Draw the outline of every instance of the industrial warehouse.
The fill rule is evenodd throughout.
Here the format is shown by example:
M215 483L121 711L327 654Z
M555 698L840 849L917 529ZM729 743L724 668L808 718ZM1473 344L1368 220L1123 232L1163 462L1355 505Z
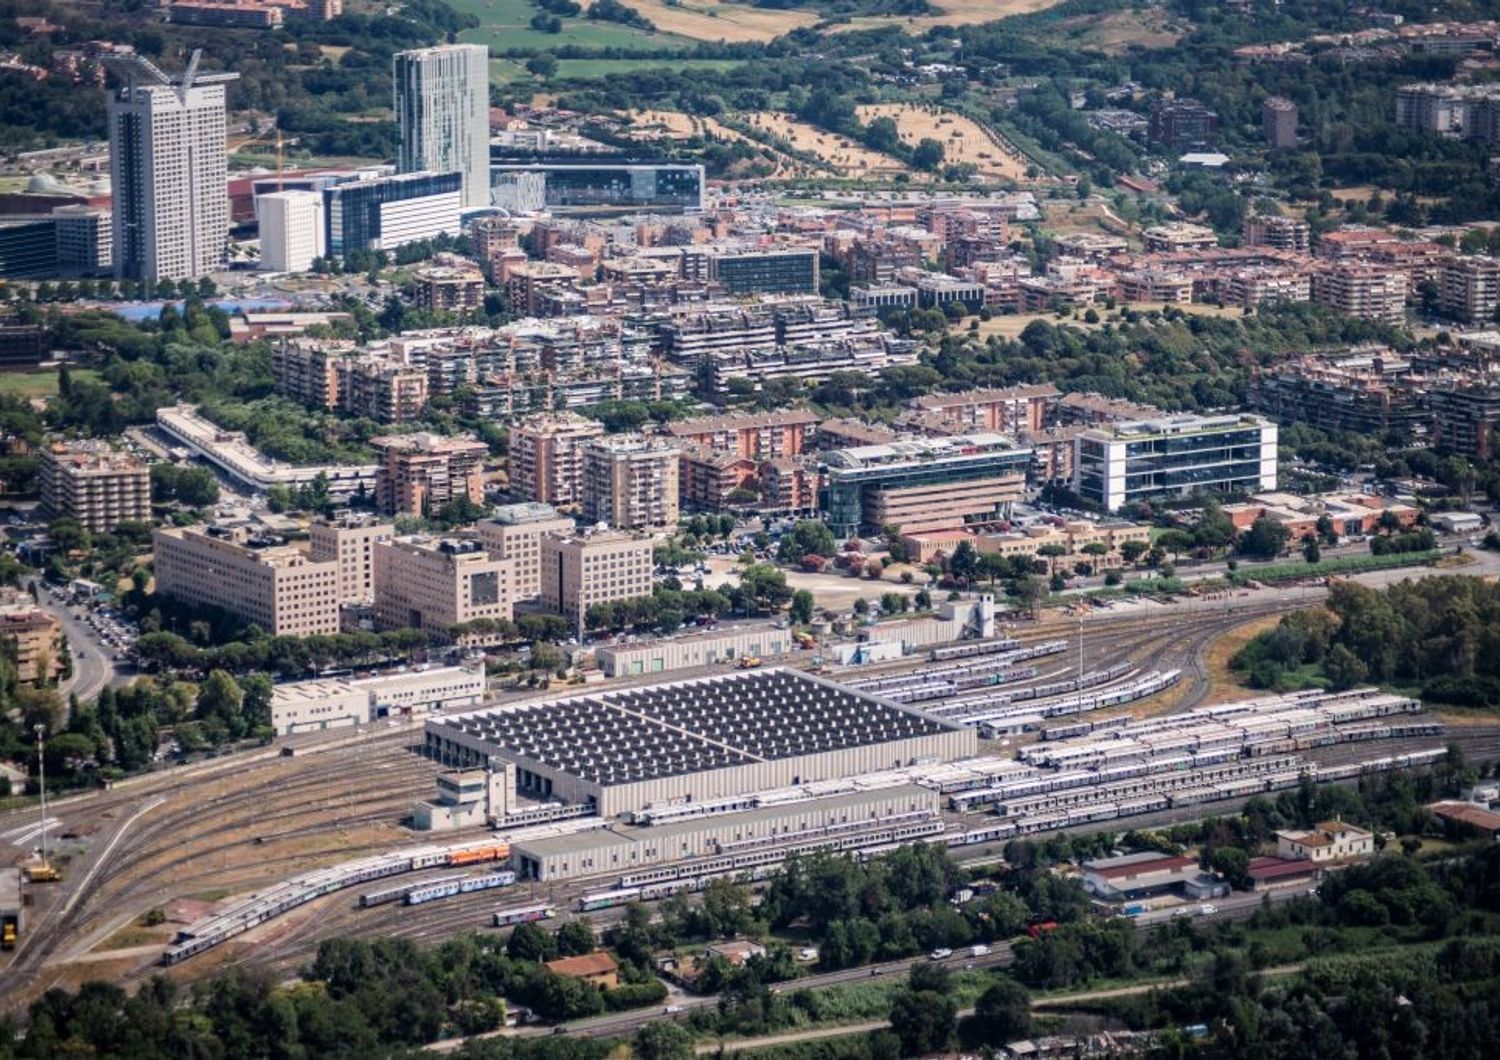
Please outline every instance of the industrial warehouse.
M499 707L427 721L425 747L431 756L450 766L514 768L516 791L528 797L592 804L599 815L609 818L655 805L706 800L901 767L919 761L945 761L972 756L978 747L976 731L807 674L782 668L675 682L541 703Z

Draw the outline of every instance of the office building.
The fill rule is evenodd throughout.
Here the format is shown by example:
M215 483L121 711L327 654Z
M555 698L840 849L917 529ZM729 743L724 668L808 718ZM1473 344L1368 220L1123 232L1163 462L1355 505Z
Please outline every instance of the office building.
M894 526L906 533L960 527L966 523L1004 520L1012 504L1023 497L1026 475L1032 460L1031 450L1017 446L1009 437L991 432L939 438L928 438L831 451L824 458L827 522L836 535L844 538L865 530Z
M603 423L576 414L565 413L560 415L533 419L517 424L511 429L509 448L510 491L513 496L559 506L581 504L583 493L583 448L587 443L604 435Z
M452 627L480 619L509 621L513 615L513 561L492 557L478 541L472 539L411 537L378 541L374 546L374 587L376 624L381 630L420 629L446 636Z
M327 254L343 258L360 250L393 250L408 243L431 239L443 233L456 235L461 231L462 177L459 173L416 172L391 175L364 175L329 186L323 190L327 233Z
M315 259L324 257L326 250L326 226L324 221L322 196L311 190L282 191L256 196L255 201L261 248L262 268L274 272L300 273L309 271Z
M218 608L273 635L307 636L339 633L339 568L334 561L316 561L278 537L254 534L240 527L200 526L160 529L153 534L155 583L157 593L195 606Z
M374 599L374 549L378 543L393 539L394 524L372 516L349 513L340 517L313 522L309 527L309 557L316 562L332 562L337 565L339 603L371 603Z
M1274 149L1285 149L1294 148L1297 144L1298 109L1296 104L1284 98L1275 96L1266 98L1262 106L1262 129L1267 145Z
M167 21L175 24L215 28L239 28L278 29L284 26L284 11L282 7L256 3L234 2L211 2L207 0L177 0L164 6Z
M575 529L574 519L561 514L549 504L524 502L497 507L493 518L479 523L476 528L477 538L493 556L513 562L513 595L516 600L535 600L541 595L541 573L542 539L549 535L570 535Z
M1208 145L1215 137L1218 125L1218 115L1198 102L1188 99L1159 99L1152 104L1148 121L1148 140L1176 152Z
M42 446L37 473L42 509L51 519L74 518L89 533L112 533L123 522L152 522L150 468L132 454L110 448L107 443L96 441L77 441L72 443L54 442Z
M238 76L231 73L199 74L197 51L184 74L173 79L139 55L111 56L105 60L125 81L125 86L109 94L108 108L113 206L113 249L117 277L138 280L197 278L225 266L229 223L225 104L225 84Z
M397 53L393 57L394 106L398 128L398 167L401 172L459 173L461 177L461 199L464 210L490 206L489 143L489 48L479 44L447 44Z
M705 174L702 164L658 162L627 162L605 158L587 161L574 159L517 161L498 147L491 168L491 203L512 213L539 213L545 211L575 213L603 212L623 210L702 210L704 202Z
M679 447L640 436L617 435L593 440L583 447L583 517L590 522L602 522L619 529L676 527L679 511L679 478L681 451Z
M451 502L462 499L477 504L483 501L483 462L488 452L485 443L466 437L445 437L423 432L414 434L376 437L370 443L377 453L376 498L378 510L388 514L427 515L438 511Z
M1206 493L1250 493L1277 489L1277 426L1253 415L1198 416L1182 415L1142 421L1126 421L1084 431L1077 438L1073 489L1084 499L1113 512L1129 502Z
M593 605L651 595L653 583L652 541L616 531L595 531L574 534L546 534L541 539L541 601L548 610L564 616L583 630L588 609Z
M113 270L113 225L111 211L81 204L55 207L52 212L55 229L57 268L63 275L98 276L111 274Z
M721 284L734 296L765 294L817 294L819 290L819 261L816 247L779 247L775 248L735 250L722 249L711 252L708 259L710 281Z
M46 326L39 324L2 324L0 328L0 370L36 368L48 355L51 348L51 332Z
M1439 305L1444 315L1467 322L1487 322L1493 320L1500 303L1500 259L1480 256L1464 256L1444 260L1439 267Z

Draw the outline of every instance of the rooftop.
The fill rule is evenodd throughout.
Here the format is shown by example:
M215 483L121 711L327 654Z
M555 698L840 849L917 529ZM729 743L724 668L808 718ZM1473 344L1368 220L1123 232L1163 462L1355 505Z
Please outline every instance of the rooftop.
M796 670L774 668L573 697L549 702L501 706L428 723L430 730L447 730L489 743L501 757L508 751L606 787L925 736L952 730L947 723Z
M1439 802L1432 807L1435 814L1441 818L1454 821L1486 831L1500 832L1500 814L1471 803L1455 802Z
M556 974L567 977L584 977L614 973L617 969L617 964L609 952L597 951L589 954L561 958L546 962L544 966Z
M1268 880L1295 876L1316 874L1320 867L1312 861L1287 859L1271 856L1263 856L1251 860L1246 871L1251 878L1259 880Z
M900 464L916 464L944 460L955 460L1007 452L1021 454L1030 452L1020 449L1010 437L995 433L976 433L942 438L919 438L831 451L827 454L826 461L830 469L855 470Z

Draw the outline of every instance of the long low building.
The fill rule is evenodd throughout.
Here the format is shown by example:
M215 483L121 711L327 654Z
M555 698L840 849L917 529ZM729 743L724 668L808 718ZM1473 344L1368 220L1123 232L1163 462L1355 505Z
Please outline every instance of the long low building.
M601 646L595 653L601 670L610 678L663 672L732 661L745 656L758 657L779 656L795 648L790 631L765 625L719 633L698 634L634 644Z
M157 426L172 442L194 456L204 460L238 483L255 491L264 492L277 485L293 488L311 484L321 476L325 479L332 498L346 500L362 492L372 496L377 489L377 465L334 465L294 466L271 459L252 446L243 433L224 430L199 414L195 406L179 405L157 409Z
M447 765L460 767L513 766L520 795L589 805L606 818L656 805L702 800L898 768L919 761L946 761L975 755L978 737L972 730L799 671L778 668L742 672L541 702L504 706L428 721L425 738L427 753Z
M447 667L430 670L383 675L365 679L329 678L286 683L274 687L270 705L273 727L278 736L363 724L388 716L414 716L453 708L474 707L483 701L487 684L482 668Z
M940 797L935 790L914 785L902 785L661 825L600 829L512 843L511 862L521 878L551 881L629 871L667 863L717 856L766 843L795 843L800 837L833 827L855 829L862 822L873 828L894 818L937 818Z

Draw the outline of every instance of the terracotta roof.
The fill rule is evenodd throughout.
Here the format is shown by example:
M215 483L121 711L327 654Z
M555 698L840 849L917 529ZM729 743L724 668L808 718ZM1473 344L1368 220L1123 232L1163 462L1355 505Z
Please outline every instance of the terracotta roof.
M1176 857L1164 856L1160 858L1123 865L1092 868L1087 871L1111 880L1139 876L1149 873L1174 872L1197 864L1196 859L1188 857Z
M1248 864L1247 873L1252 879L1266 880L1303 875L1310 875L1318 872L1318 866L1313 862L1305 860L1291 860L1268 856L1252 859Z
M561 976L579 978L608 974L617 971L617 964L610 954L602 950L585 955L561 958L544 963L547 969Z
M1432 807L1435 814L1444 819L1454 821L1490 832L1500 832L1500 814L1471 803L1455 802L1441 802Z

